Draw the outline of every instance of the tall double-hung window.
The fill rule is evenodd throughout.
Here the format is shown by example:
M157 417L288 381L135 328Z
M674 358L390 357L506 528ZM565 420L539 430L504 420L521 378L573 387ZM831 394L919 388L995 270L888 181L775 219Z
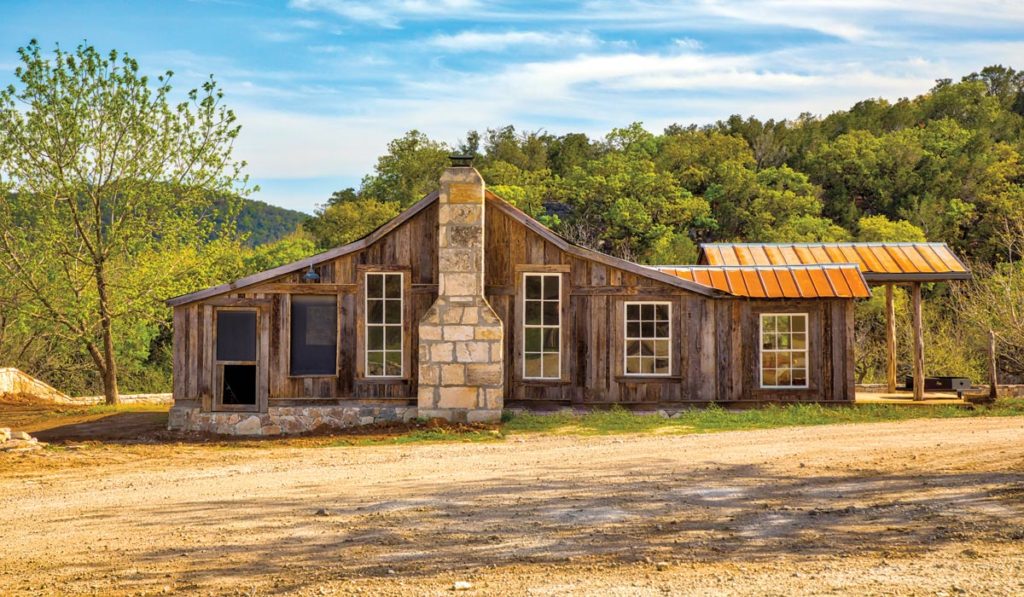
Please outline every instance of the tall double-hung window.
M367 272L365 276L365 371L366 377L399 377L403 375L404 351L404 290L403 272Z
M562 275L557 273L524 273L523 278L523 379L559 379L561 375L561 291Z

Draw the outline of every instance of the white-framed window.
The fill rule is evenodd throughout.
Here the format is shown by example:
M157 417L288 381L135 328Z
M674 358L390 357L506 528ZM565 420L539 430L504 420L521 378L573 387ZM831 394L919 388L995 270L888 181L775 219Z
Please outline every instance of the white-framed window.
M365 362L365 376L370 377L399 377L403 376L404 358L404 274L400 272L366 272L365 277L365 344L364 348Z
M672 336L671 313L671 302L661 302L647 301L643 302L625 302L624 331L624 371L625 375L666 376L671 375L671 344Z
M760 315L760 379L762 388L808 388L807 361L808 354L807 343L808 317L806 313L766 313Z
M561 373L561 273L523 273L523 379L560 379Z

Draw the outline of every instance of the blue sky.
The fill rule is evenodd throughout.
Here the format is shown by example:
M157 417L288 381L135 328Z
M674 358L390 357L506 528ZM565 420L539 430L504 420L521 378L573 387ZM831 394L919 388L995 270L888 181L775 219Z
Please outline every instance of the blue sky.
M925 92L937 78L956 77L996 62L1024 69L1024 2L1013 0L704 0L651 2L635 0L524 2L476 0L196 0L128 1L0 0L0 84L12 80L17 47L36 37L45 47L74 45L85 39L102 49L116 48L133 54L149 74L172 69L182 91L213 73L244 126L236 156L249 162L249 173L263 190L254 198L309 212L335 189L357 185L392 139L413 128L455 145L467 130L514 124L519 130L582 131L596 137L638 119L654 132L673 122L704 124L736 113L767 118L792 118L805 111L824 115L866 97L900 98Z

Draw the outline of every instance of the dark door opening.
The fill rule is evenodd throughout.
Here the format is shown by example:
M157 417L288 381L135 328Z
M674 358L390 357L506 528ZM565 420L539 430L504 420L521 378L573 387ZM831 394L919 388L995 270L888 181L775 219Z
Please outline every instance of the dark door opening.
M223 365L223 371L222 404L229 405L256 405L256 365Z

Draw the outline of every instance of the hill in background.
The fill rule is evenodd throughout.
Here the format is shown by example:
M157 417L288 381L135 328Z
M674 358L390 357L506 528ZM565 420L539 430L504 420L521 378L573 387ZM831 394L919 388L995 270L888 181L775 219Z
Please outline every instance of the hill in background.
M254 247L276 241L295 231L299 225L309 218L307 213L271 205L261 201L243 198L237 222L238 231L247 235L246 244ZM220 201L220 212L224 212L224 204Z

